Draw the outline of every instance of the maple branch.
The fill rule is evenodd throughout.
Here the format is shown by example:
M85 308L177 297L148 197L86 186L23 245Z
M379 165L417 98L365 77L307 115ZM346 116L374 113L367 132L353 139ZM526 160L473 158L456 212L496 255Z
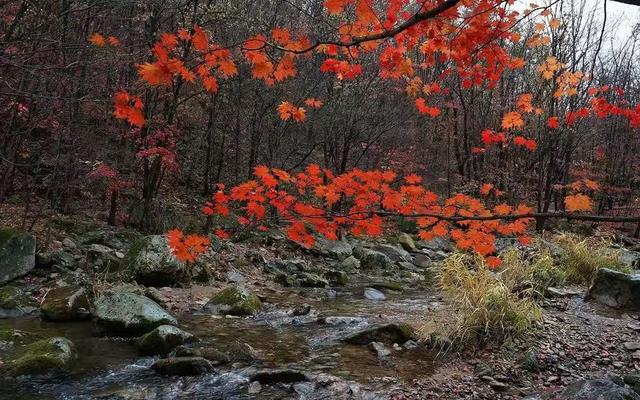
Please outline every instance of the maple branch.
M401 216L407 218L434 218L443 221L455 222L468 221L517 220L530 218L539 219L561 219L585 221L600 222L640 222L640 216L611 216L588 214L578 214L563 212L532 213L500 215L480 216L447 216L439 214L420 214L406 215L398 213L379 211L371 211L370 214L384 217Z
M433 18L456 6L462 0L445 0L437 6L428 10L422 12L418 12L401 24L392 29L373 34L353 37L350 41L318 41L306 48L301 50L294 50L279 46L273 43L265 42L263 46L269 46L277 49L295 54L303 54L311 51L322 45L334 45L342 47L352 47L367 42L393 37L400 33L421 22ZM255 49L246 49L249 50L258 50L264 47Z

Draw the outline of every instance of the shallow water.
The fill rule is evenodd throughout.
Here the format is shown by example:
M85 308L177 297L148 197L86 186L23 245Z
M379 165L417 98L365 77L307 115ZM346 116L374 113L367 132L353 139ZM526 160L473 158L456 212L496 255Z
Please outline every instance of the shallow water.
M290 368L316 373L323 372L360 383L364 388L382 394L388 392L390 383L375 378L392 377L396 380L407 381L427 375L433 370L433 355L422 348L395 352L388 362L381 362L373 352L363 346L343 345L339 339L371 324L417 320L438 303L426 292L387 293L387 300L377 302L362 299L362 288L354 288L338 293L335 299L323 298L323 291L285 291L268 294L266 310L255 318L220 318L205 314L191 314L179 316L180 326L198 337L200 347L222 348L233 341L245 342L255 348L262 357L256 368ZM247 395L247 389L251 368L222 367L214 373L198 377L174 378L159 376L149 369L155 358L139 358L133 341L95 337L91 322L69 323L52 323L34 319L0 320L0 329L11 327L37 334L44 337L65 336L74 342L80 356L70 375L63 378L47 377L4 380L0 388L0 399L128 399L132 400L153 399L192 399L299 398L280 387L265 388L257 395ZM335 316L355 317L350 323L334 325L318 323L318 318ZM312 313L302 316L291 316L290 308L304 303L312 306Z

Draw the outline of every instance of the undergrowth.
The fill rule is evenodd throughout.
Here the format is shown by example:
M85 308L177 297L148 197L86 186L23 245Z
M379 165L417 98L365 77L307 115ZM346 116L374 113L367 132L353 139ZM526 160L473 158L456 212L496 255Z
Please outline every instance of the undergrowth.
M562 253L559 258L558 263L564 268L566 276L566 282L577 284L590 284L599 268L605 268L625 272L630 272L629 268L620 262L618 250L611 248L611 243L604 239L591 237L583 238L574 234L559 234L554 237L553 241L562 249Z
M470 345L481 345L489 342L502 341L512 337L519 336L531 330L541 318L541 310L533 299L526 297L520 297L513 290L506 281L490 271L483 259L464 254L456 253L443 262L439 280L440 287L456 309L457 318L445 334L454 347L466 347Z

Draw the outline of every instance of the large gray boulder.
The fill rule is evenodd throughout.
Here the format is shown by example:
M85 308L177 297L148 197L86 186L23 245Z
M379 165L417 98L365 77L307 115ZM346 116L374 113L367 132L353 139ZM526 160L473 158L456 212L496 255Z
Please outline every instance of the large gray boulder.
M133 244L123 260L123 267L132 274L134 279L139 283L146 286L161 287L174 285L178 282L184 280L187 272L184 264L176 259L168 245L167 237L163 235L154 235L140 238Z
M72 342L64 337L54 337L29 344L23 348L20 356L9 363L7 367L9 373L16 376L25 375L44 374L50 372L56 372L68 370L78 356Z
M314 236L314 244L312 251L322 256L339 260L343 260L352 255L353 247L345 240L329 240L322 236Z
M31 234L17 231L10 229L0 229L0 285L4 284L17 278L23 276L35 268L36 254L36 240Z
M59 321L80 320L89 318L91 314L89 309L91 308L88 294L85 288L74 286L67 286L52 289L47 292L40 306L41 312L44 318L54 321Z
M360 262L360 266L363 270L382 269L387 269L393 267L393 261L385 254L379 251L378 251L363 247L356 247L353 254Z
M141 334L148 332L161 325L177 325L177 320L159 305L147 297L131 293L114 293L99 298L95 303L95 320L96 324L104 333L120 335Z
M587 295L587 299L591 299L611 307L633 311L640 311L640 274L636 274L632 275L604 268L600 268L597 273Z

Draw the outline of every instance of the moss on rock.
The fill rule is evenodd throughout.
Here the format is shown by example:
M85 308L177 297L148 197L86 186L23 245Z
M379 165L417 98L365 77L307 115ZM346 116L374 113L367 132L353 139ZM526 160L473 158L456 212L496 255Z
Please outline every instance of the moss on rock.
M238 286L231 286L215 294L205 306L206 309L217 314L223 314L241 316L257 314L262 308L262 303L257 296L244 287Z
M53 371L68 370L77 356L73 343L68 339L61 337L47 339L38 341L25 346L22 351L22 355L11 362L8 367L9 374L16 376L23 375L44 374Z

